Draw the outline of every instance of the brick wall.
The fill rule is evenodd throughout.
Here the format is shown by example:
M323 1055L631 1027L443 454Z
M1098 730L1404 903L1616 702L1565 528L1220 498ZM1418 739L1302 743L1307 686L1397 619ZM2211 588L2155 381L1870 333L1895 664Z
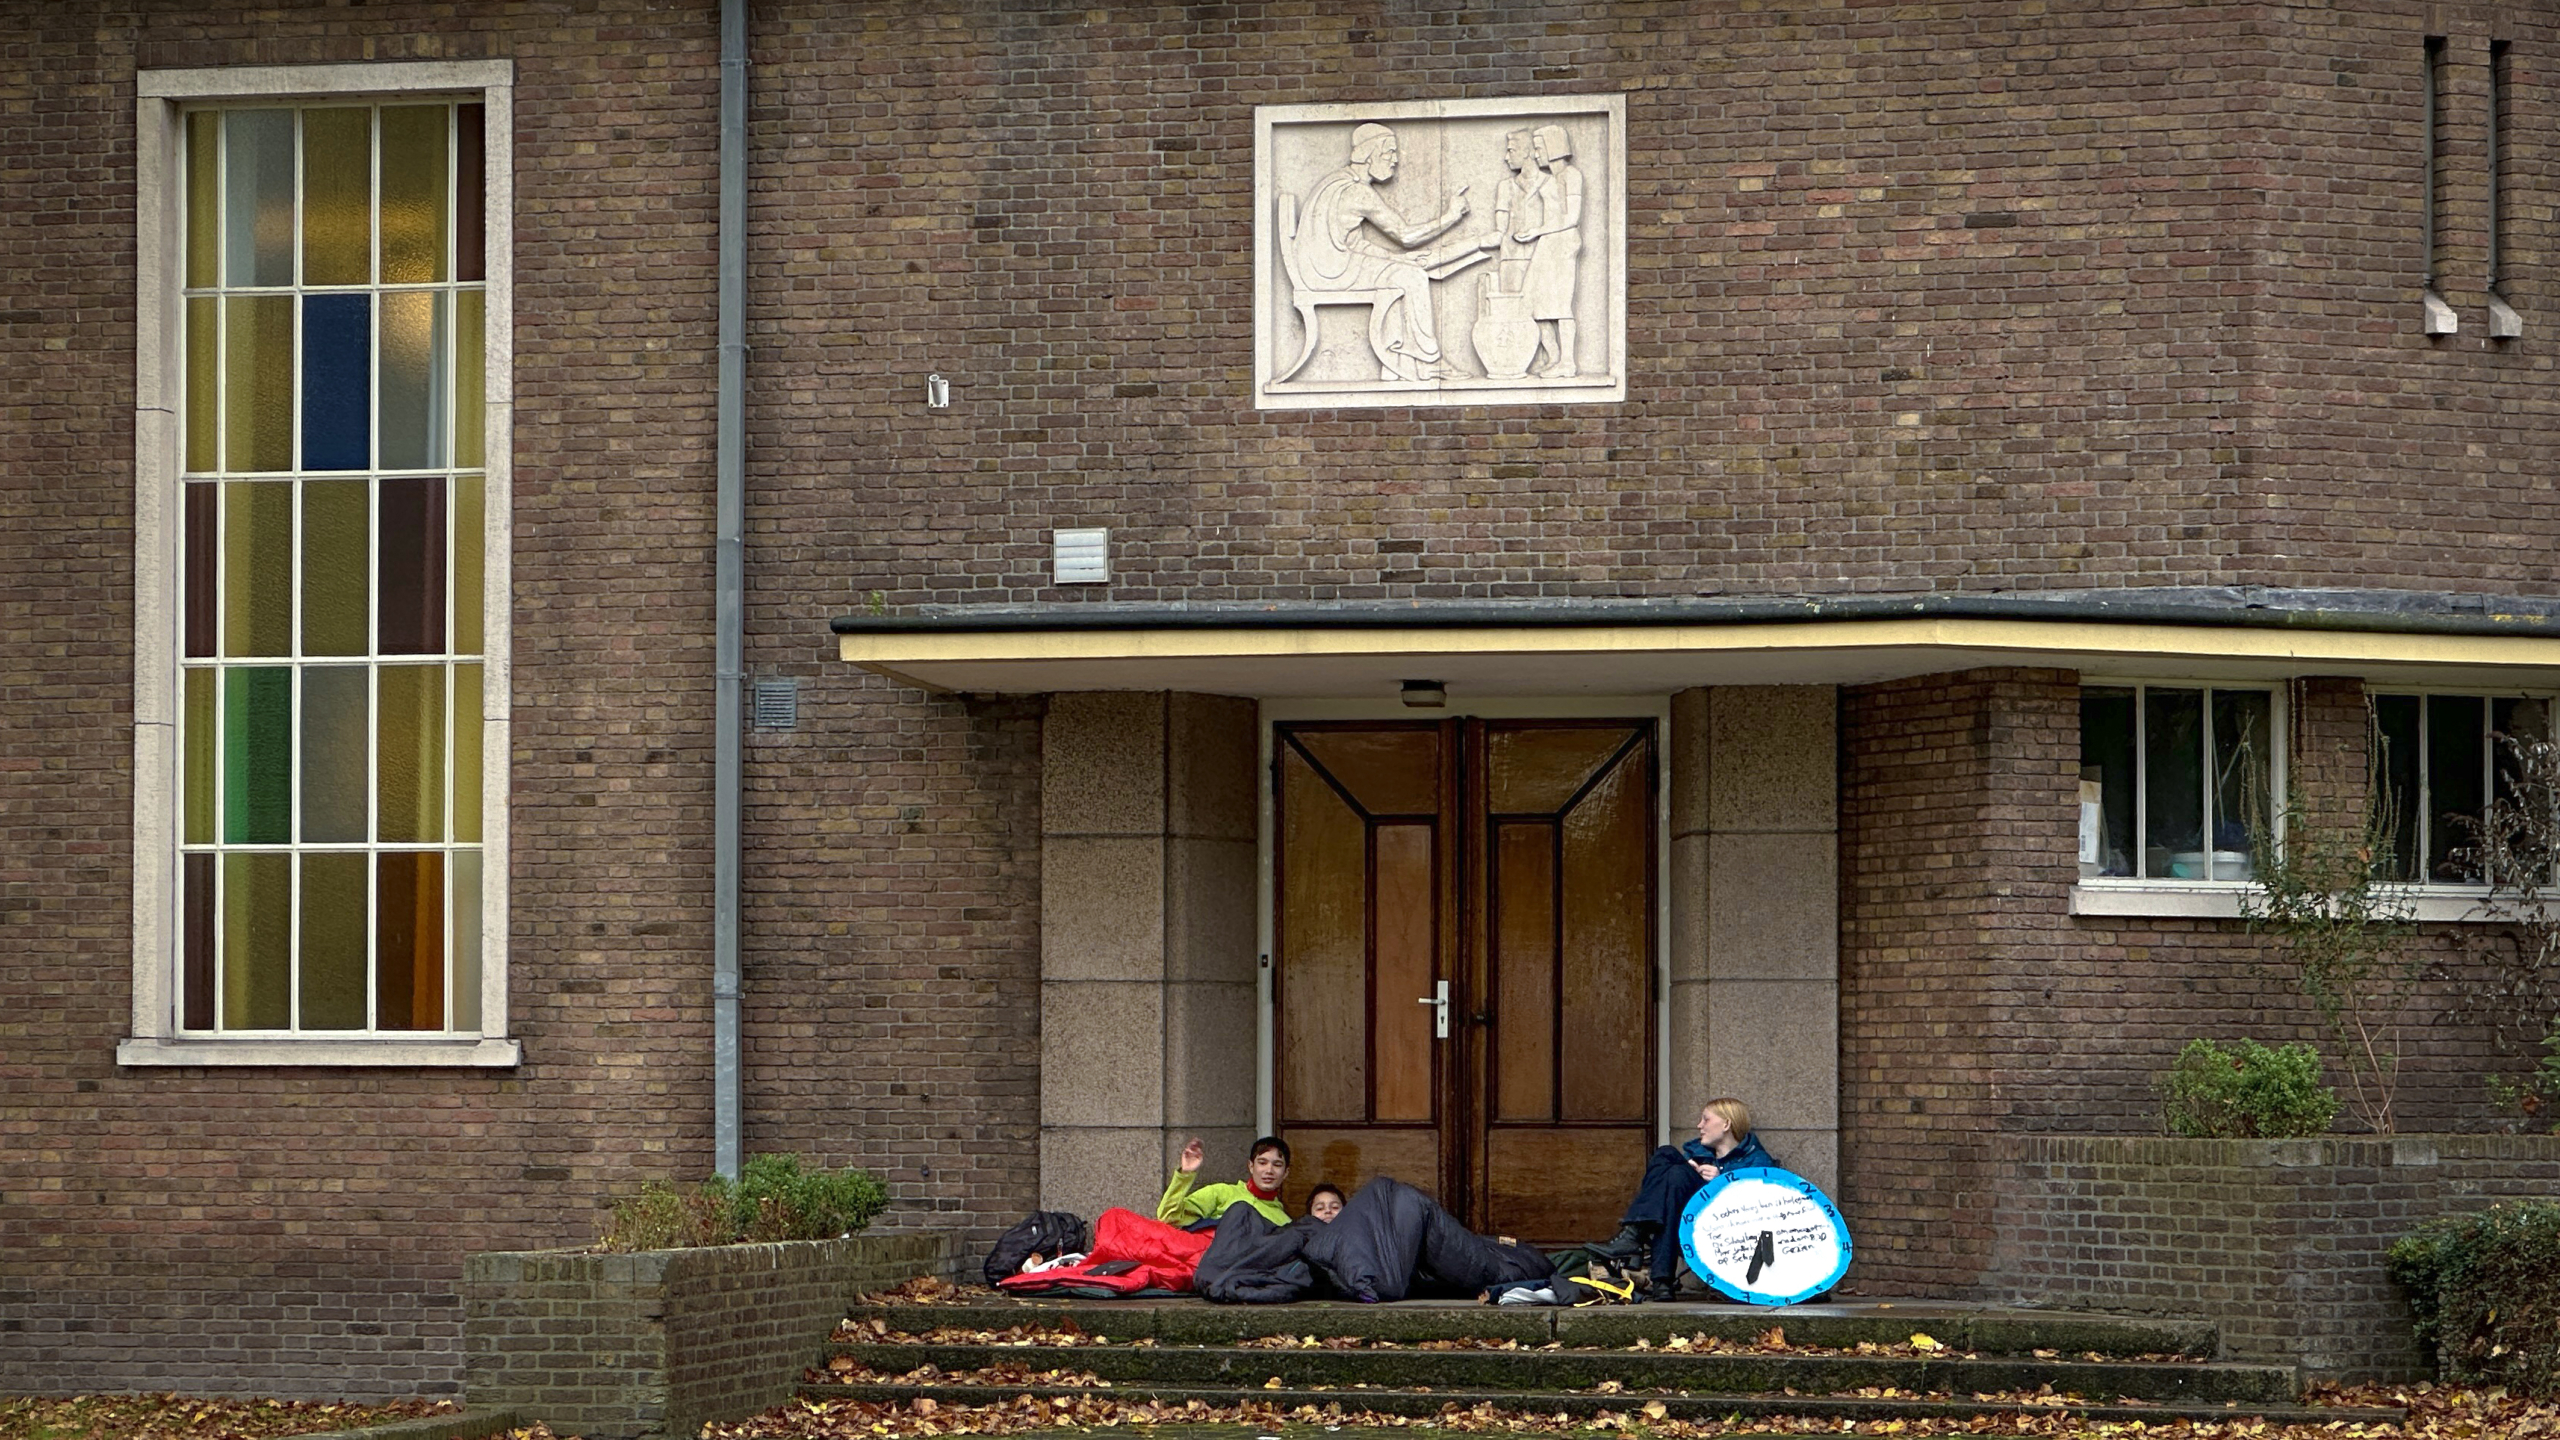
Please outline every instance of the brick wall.
M2427 1374L2433 1362L2412 1343L2405 1297L2387 1275L2383 1258L2390 1244L2438 1215L2469 1213L2503 1198L2548 1197L2560 1188L2560 1141L2548 1137L2420 1136L2389 1140L2203 1141L2010 1135L1997 1143L1998 1241L1986 1293L2010 1301L2208 1318L2220 1325L2224 1359L2295 1364L2327 1376L2410 1378Z
M2079 704L2076 676L2052 671L1982 671L1844 689L1842 717L1842 1204L1860 1248L1852 1283L1872 1293L1963 1293L1981 1282L1994 1243L1989 1209L2005 1183L1998 1157L2019 1133L2158 1134L2156 1078L2192 1038L2315 1042L2329 1059L2329 1083L2348 1089L2341 1051L2285 977L2268 942L2237 920L2071 916ZM2481 1083L2489 1036L2446 1015L2461 977L2459 927L2425 926L2417 953L2450 966L2416 994L2401 1032L2396 1122L2402 1132L2497 1128L2509 1123ZM2357 685L2318 679L2292 688L2295 788L2316 820L2335 821L2337 789L2362 790L2363 704Z
M748 1146L874 1166L892 1182L888 1230L962 1226L972 1246L1032 1204L1036 1086L1037 706L926 697L836 664L824 621L849 609L935 600L1483 597L2314 581L2552 592L2554 382L2539 341L2478 345L2474 292L2458 344L2419 339L2407 273L2417 0L2291 5L2074 0L2023 26L1996 0L1880 14L1844 5L1747 16L1669 0L1507 0L1453 17L1408 5L1077 8L788 0L755 16L748 667L803 682L802 729L750 742L745 898ZM609 1196L710 1168L715 37L708 3L115 9L75 1L11 14L0 172L0 685L0 1235L0 1370L15 1384L120 1390L181 1376L300 1395L440 1393L459 1383L450 1293L470 1250L583 1241ZM500 56L517 64L513 1010L528 1062L514 1073L121 1070L112 1057L129 1015L134 68ZM1892 1125L1843 1142L1918 1187L1905 1244L1977 1187L1982 1127L2147 1124L2146 1070L2206 1022L2304 1023L2252 976L2228 925L2068 922L2053 900L2068 878L2027 853L1993 871L1894 844L1899 817L1976 852L2068 840L2065 691L2041 679L1852 697L1877 727L1907 709L1999 804L1925 793L1926 746L1862 759L1870 892L1843 896L1846 1093ZM1260 413L1248 406L1252 105L1555 92L1628 95L1631 400L1621 406ZM2449 12L2467 95L2493 18L2528 61L2560 41L2560 17L2523 6ZM1110 523L1119 584L1064 592L1044 585L1048 528ZM2548 288L2549 207L2513 212L2514 295L2530 317ZM2549 100L2519 84L2516 173L2546 174ZM2449 257L2480 227L2479 186L2452 186ZM956 377L951 410L916 403L927 370ZM2432 1059L2448 1117L2477 1086Z
M573 1252L480 1254L470 1258L460 1290L466 1307L467 1395L471 1405L509 1408L590 1440L629 1440L638 1436L691 1437L706 1421L742 1418L786 1400L856 1295L949 1267L947 1239L920 1235L604 1254Z

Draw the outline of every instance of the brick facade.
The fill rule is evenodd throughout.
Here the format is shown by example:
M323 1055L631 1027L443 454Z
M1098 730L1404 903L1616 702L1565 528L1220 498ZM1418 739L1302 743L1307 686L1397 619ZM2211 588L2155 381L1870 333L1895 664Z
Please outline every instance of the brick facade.
M931 601L1500 598L2204 584L2337 584L2553 595L2555 388L2541 340L2481 341L2484 135L2450 124L2442 257L2462 336L2417 333L2412 118L2425 28L2450 30L2456 93L2475 108L2493 35L2536 72L2560 27L2540 6L2077 1L2023 26L2003 3L1741 15L1690 3L1509 0L1457 16L1403 5L1076 8L788 2L755 9L751 227L747 669L801 682L800 728L748 741L745 902L746 1146L874 1167L892 1183L889 1231L954 1229L968 1253L1037 1194L1040 702L927 696L832 661L829 616ZM56 5L11 15L0 131L0 608L0 1260L0 1371L50 1389L222 1384L337 1397L449 1391L458 1383L463 1256L584 1241L610 1196L710 1169L715 11L601 0L560 10L401 0L354 9ZM505 57L517 66L512 1011L527 1060L512 1072L119 1069L131 995L135 72L137 68ZM1971 1284L1991 1241L1972 1219L1998 1130L2148 1125L2144 1075L2188 1033L2263 1013L2301 1027L2225 924L2069 921L2071 678L2046 672L1896 682L1843 701L1842 1161L1881 1285ZM1627 95L1630 398L1623 406L1255 413L1248 400L1253 105L1547 91ZM2530 317L2550 308L2551 206L2535 192L2507 215L2508 297ZM1047 531L1082 521L1114 528L1113 586L1047 588ZM2550 100L2519 85L2511 173L2549 174ZM2449 1064L2416 1113L2476 1120ZM921 408L927 371L955 378L950 410Z
M2383 1259L2391 1243L2438 1216L2476 1211L2504 1198L2548 1198L2560 1184L2560 1142L2547 1137L2429 1135L2390 1140L2197 1141L2039 1136L2006 1136L1994 1147L1999 1199L1991 1291L2002 1298L2053 1305L2209 1319L2219 1324L2224 1359L2299 1365L2309 1372L2337 1376L2415 1378L2433 1364L2413 1343L2404 1296L2388 1276Z
M465 1309L466 1390L472 1406L513 1409L592 1440L695 1436L706 1422L743 1418L790 1398L807 1367L821 1360L828 1338L859 1296L948 1267L948 1236L910 1235L629 1253L485 1253L471 1257L459 1290Z

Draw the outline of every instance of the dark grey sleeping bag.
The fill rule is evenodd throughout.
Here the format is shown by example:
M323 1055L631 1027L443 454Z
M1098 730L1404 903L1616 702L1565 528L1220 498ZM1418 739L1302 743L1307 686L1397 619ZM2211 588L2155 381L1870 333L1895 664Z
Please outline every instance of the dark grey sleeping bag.
M1285 1226L1276 1226L1247 1202L1238 1201L1220 1217L1210 1246L1201 1259L1194 1273L1194 1291L1210 1301L1230 1303L1281 1303L1306 1298L1315 1291L1317 1282L1303 1252L1307 1240L1325 1224L1308 1216Z
M1421 1192L1392 1178L1380 1177L1365 1183L1336 1219L1305 1240L1302 1253L1326 1287L1342 1297L1365 1303L1423 1296L1471 1296L1501 1281L1552 1280L1553 1262L1536 1247L1506 1244L1470 1231Z

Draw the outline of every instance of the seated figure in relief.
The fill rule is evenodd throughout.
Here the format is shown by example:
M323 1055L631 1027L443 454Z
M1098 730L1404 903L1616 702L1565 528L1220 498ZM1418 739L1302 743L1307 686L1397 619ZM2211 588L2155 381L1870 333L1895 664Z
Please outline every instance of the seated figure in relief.
M1470 212L1466 186L1459 186L1441 215L1419 223L1409 221L1372 188L1394 178L1401 157L1395 132L1386 125L1365 122L1352 131L1349 163L1323 177L1308 195L1295 239L1294 266L1298 280L1315 294L1361 291L1395 292L1377 304L1394 309L1376 325L1380 364L1391 379L1436 380L1465 377L1466 372L1446 360L1439 339L1430 285L1479 257L1495 241L1466 241L1444 254L1417 250L1453 227Z

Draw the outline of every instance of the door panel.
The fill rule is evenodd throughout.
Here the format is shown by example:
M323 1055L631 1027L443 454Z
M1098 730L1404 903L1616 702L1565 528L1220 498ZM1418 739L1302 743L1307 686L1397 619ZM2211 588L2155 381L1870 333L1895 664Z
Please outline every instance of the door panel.
M1472 1227L1548 1243L1592 1239L1610 1231L1653 1140L1654 800L1657 777L1650 721L1456 721L1283 724L1275 733L1275 957L1277 1124L1298 1151L1292 1197L1327 1179L1348 1189L1387 1173L1432 1193ZM1435 1034L1435 986L1449 983L1448 1038Z
M1277 987L1278 1029L1287 1041L1277 1049L1280 1113L1309 1122L1367 1119L1367 825L1357 810L1313 773L1301 755L1282 754L1281 826L1291 840L1285 851L1286 868L1277 891L1279 932L1287 937L1287 983Z
M1381 1121L1430 1121L1433 1116L1434 1014L1417 1000L1433 993L1439 973L1435 927L1436 825L1401 823L1377 825L1371 836L1375 885L1371 1056L1376 1074L1371 1117Z

